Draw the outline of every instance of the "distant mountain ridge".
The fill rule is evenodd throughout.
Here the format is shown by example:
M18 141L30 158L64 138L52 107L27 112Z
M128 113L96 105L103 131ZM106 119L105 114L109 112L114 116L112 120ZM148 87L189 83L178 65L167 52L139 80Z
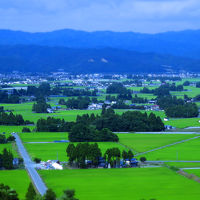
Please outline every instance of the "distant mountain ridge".
M25 72L49 72L56 71L59 69L63 69L68 72L81 73L161 73L171 71L177 71L183 70L196 72L200 72L200 61L188 58L185 58L168 55L161 55L153 53L142 53L126 50L109 48L93 49L79 49L63 47L53 47L33 45L0 45L0 72L11 72L14 70Z
M196 59L200 59L200 30L192 30L176 32L170 32L155 34L145 34L130 32L116 32L106 31L88 32L65 29L51 32L41 33L31 33L16 31L4 30L0 30L0 45L29 45L52 46L58 46L72 48L94 49L109 48L114 48L142 52L150 52L160 54L168 54L177 56L188 57Z

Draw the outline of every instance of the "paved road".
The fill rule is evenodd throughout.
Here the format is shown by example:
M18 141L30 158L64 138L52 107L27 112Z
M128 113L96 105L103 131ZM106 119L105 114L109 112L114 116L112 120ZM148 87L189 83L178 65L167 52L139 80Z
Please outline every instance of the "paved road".
M150 150L145 152L139 153L138 153L134 156L138 156L141 155L155 151L168 147L176 145L181 143L188 142L188 141L200 138L200 136L197 136L195 137L183 140L170 144L160 147L153 149Z
M24 161L25 167L27 170L36 188L41 195L44 195L46 192L47 188L43 181L39 175L35 168L35 164L33 163L24 146L22 143L20 138L17 133L13 133L13 135L16 139L16 143L18 147L18 149Z

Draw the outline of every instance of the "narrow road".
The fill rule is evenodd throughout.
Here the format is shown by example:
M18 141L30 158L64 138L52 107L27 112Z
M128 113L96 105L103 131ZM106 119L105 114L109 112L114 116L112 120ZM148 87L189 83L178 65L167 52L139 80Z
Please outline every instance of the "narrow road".
M34 166L36 165L32 162L32 161L25 148L21 141L21 140L17 133L12 133L12 134L16 139L16 143L18 147L19 152L21 155L24 161L25 167L27 170L37 190L42 196L46 193L47 188L43 181L36 170Z
M134 156L138 156L141 155L155 151L168 147L176 145L182 143L187 142L191 140L193 140L199 138L200 138L200 136L197 136L195 137L183 140L170 144L163 146L153 149L150 150L145 152L138 153Z

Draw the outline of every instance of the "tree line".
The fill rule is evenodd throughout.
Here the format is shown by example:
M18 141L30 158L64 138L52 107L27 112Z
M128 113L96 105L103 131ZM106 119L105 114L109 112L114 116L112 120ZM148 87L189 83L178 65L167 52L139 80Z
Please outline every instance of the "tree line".
M170 91L182 91L184 90L183 85L180 85L176 86L175 83L169 84L171 83L167 83L163 85L162 85L155 89L152 89L152 90L146 87L145 87L139 91L141 92L139 93L151 93L157 96L170 95Z
M116 114L114 110L111 108L107 109L103 107L101 115L97 115L91 114L92 115L85 114L81 116L78 115L76 121L77 123L81 123L94 126L99 130L106 128L110 129L111 131L118 132L141 131L163 131L164 129L164 125L160 117L155 115L154 113L147 114L146 112L144 113L137 111L127 111L122 114L123 115Z
M18 114L14 115L11 111L10 113L0 112L0 125L22 125L33 124L35 123L28 121L30 120L24 120L23 116L20 114Z
M108 148L103 155L97 143L92 144L86 143L79 143L75 146L74 144L69 144L66 150L67 156L69 159L69 165L73 167L84 168L98 167L99 164L103 162L107 168L109 163L113 168L120 164L120 158L123 158L124 162L127 160L131 161L131 160L134 156L131 150L127 151L123 150L123 152L121 152L119 148L113 147L115 148Z
M9 170L14 168L13 163L13 158L14 158L12 153L9 149L9 152L5 147L0 155L0 170L1 168Z
M36 99L36 103L34 103L32 107L32 111L38 113L48 113L47 109L52 107L49 105L51 104L47 104L45 98L44 97L40 97Z
M36 193L35 189L32 183L30 183L27 191L25 196L25 200L78 200L75 196L75 190L64 190L62 196L59 198L57 198L56 193L51 189L47 189L46 193L42 197L41 195ZM18 194L15 190L11 188L7 185L5 185L1 183L0 186L0 199L3 200L20 200L18 196Z
M168 117L179 118L187 118L198 117L199 113L198 106L194 103L188 103L186 102L182 99L175 97L177 96L172 96L170 95L168 96L158 97L157 99L157 103L160 107L160 108L165 110L165 112Z

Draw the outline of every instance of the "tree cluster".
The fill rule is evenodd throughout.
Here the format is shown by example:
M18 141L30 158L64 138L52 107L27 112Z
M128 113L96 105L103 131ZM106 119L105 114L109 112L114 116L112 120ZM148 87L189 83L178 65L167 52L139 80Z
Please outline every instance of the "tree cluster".
M183 85L180 85L176 86L175 83L169 84L171 83L167 83L165 84L164 84L155 89L152 89L152 90L146 87L145 87L141 90L139 91L142 93L151 93L157 96L163 96L170 95L170 91L182 91L184 90Z
M109 141L118 142L119 139L117 135L111 132L109 129L105 128L98 130L91 126L89 126L85 124L81 123L76 123L72 128L70 132L68 137L71 142L102 142Z
M6 136L4 134L0 134L0 144L5 144L9 142L15 141L15 137L13 136L9 136L7 139Z
M32 111L38 113L48 113L47 109L52 107L48 104L46 102L45 98L38 98L36 103L33 104Z
M184 99L179 99L175 96L165 96L161 97L158 97L157 99L157 103L160 107L160 108L164 109L166 114L168 117L179 118L187 118L196 117L199 115L198 106L194 103L188 103L183 100Z
M42 196L36 193L36 192L32 183L30 183L28 189L27 193L26 194L26 200L77 200L79 199L75 198L75 191L73 190L65 190L63 191L63 195L59 198L56 197L56 193L51 189L47 189L46 193ZM9 198L11 199L4 199L7 200L18 200L20 199L15 199Z
M72 127L74 124L74 122L66 122L64 119L60 120L62 119L58 119L51 117L46 118L48 119L42 119L42 118L38 120L36 126L36 130L39 132L66 132L70 131Z
M86 143L79 143L75 146L74 144L69 144L66 150L67 154L67 155L69 158L69 163L70 165L74 165L79 168L86 168L88 167L86 161L87 160L92 161L90 162L90 166L92 166L97 167L98 165L99 158L101 157L102 153L101 154L101 149L99 148L97 143L92 144Z
M108 94L131 94L131 90L129 90L121 83L115 82L113 83L107 87L106 92Z
M71 98L67 100L66 105L68 108L73 109L87 109L91 101L89 97L79 97L77 98Z
M106 128L110 129L111 131L118 132L140 131L160 131L164 130L164 125L160 117L156 117L156 115L152 113L149 114L151 115L147 115L147 113L143 113L138 111L129 111L125 112L121 115L115 113L113 109L109 108L110 109L105 109L105 107L103 107L101 115L90 115L86 114L81 116L77 115L77 122L80 123L86 124L93 125L99 130Z
M11 111L11 113L7 113L3 112L1 113L0 114L0 125L23 125L32 124L34 123L27 120L24 120L22 115L18 114L14 115Z
M142 103L140 104L144 103L147 103L148 101L146 98L138 97L137 94L132 98L132 103Z
M11 151L9 151L5 148L4 147L2 154L0 154L0 168L8 169L9 170L14 168L13 163L13 155Z
M12 189L8 186L1 183L0 186L0 199L3 200L19 200L18 195L16 191Z
M19 96L12 94L13 95L8 95L6 91L0 91L0 103L5 103L18 104L20 99Z
M63 91L63 95L68 97L77 96L96 96L97 90L92 90L92 91L84 89L79 89L69 88L65 88Z

